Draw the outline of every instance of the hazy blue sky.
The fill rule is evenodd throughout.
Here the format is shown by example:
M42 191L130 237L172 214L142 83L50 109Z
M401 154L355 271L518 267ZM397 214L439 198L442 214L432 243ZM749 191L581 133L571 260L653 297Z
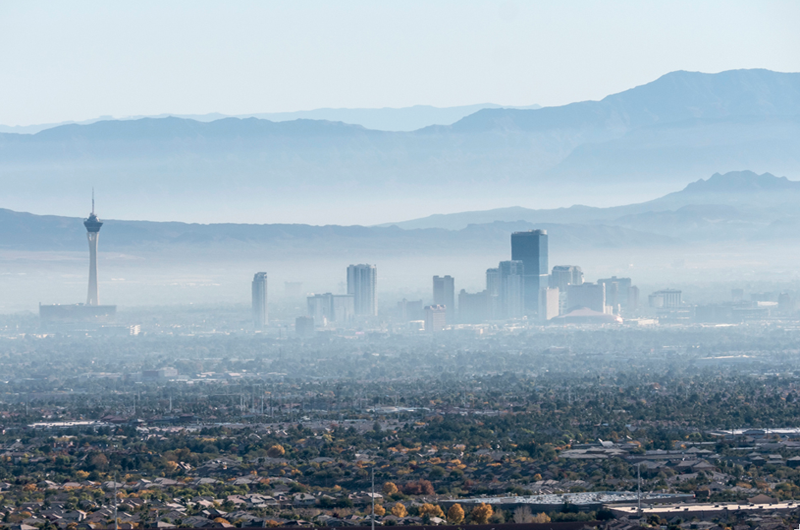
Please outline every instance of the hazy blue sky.
M553 105L601 97L651 80L677 69L709 72L754 67L800 72L800 1L735 1L731 0L562 2L466 1L287 1L283 2L135 1L46 2L1 0L0 7L0 124L17 125L87 119L103 115L222 112L228 114L301 110L323 107L395 107L425 104L444 106L489 102L511 105Z

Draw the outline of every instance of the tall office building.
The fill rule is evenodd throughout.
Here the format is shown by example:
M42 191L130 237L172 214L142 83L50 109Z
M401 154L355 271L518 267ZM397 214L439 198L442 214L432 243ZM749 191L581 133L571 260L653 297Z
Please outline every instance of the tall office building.
M540 321L545 322L559 316L559 289L556 287L546 287L539 290L539 308L538 315Z
M502 282L500 268L491 268L486 270L486 293L487 315L489 319L495 320L503 318L501 298L502 298Z
M425 333L434 333L443 331L446 324L446 307L439 305L425 306Z
M539 288L548 286L549 263L548 256L548 238L546 230L532 230L523 232L516 232L511 235L511 260L520 261L524 264L524 290L525 294L524 307L526 314L534 315L538 312L539 296Z
M560 265L553 267L549 280L549 286L559 290L559 314L565 314L567 311L567 297L569 285L582 285L584 282L583 272L579 266Z
M92 197L92 210L89 217L83 222L87 232L90 254L90 265L87 301L86 305L91 306L98 306L99 302L97 272L97 249L99 232L103 224L95 214L95 210L94 191Z
M560 266L553 266L549 282L551 287L556 287L561 291L566 292L568 285L580 285L584 283L584 278L582 270L579 266L560 265Z
M649 296L649 303L650 307L661 308L679 308L682 304L682 290L667 289L665 290L657 291Z
M597 283L605 284L606 288L606 305L611 307L614 314L619 314L634 309L631 305L631 300L632 282L630 278L619 278L613 275L610 279L599 279ZM638 293L636 297L638 300Z
M424 320L423 300L410 301L405 298L397 303L398 317L404 322Z
M354 296L354 305L355 315L360 316L377 316L377 268L375 265L363 264L358 265L350 265L347 270L347 294Z
M251 288L252 292L252 313L254 325L256 329L262 329L268 322L267 289L267 272L259 272L254 275Z
M501 311L504 318L520 318L526 314L525 299L526 301L526 287L524 271L524 263L520 260L501 261L499 265L501 284ZM536 311L538 311L538 292L537 290L536 307Z
M316 325L325 326L331 318L333 301L332 300L333 295L329 292L324 294L316 294L307 297L307 312L309 317L313 318Z
M458 313L459 317L459 322L463 324L478 324L483 322L489 318L489 311L487 290L477 293L469 293L463 289L459 293Z
M567 287L568 291L567 300L567 313L578 309L587 308L600 313L606 313L606 297L605 284L599 283L584 283L580 285L570 285Z
M334 295L330 293L317 294L307 297L308 316L312 317L317 325L323 327L329 323L334 322L338 325L345 325L351 323L354 315L354 296L350 295Z
M446 311L447 324L455 323L455 301L454 278L448 275L443 277L437 276L433 276L433 295L434 305L444 306Z
M314 318L312 317L306 317L300 316L295 319L295 332L298 337L302 337L309 338L314 336L315 331Z
M638 309L639 299L639 287L631 285L628 295L628 308L630 311L634 311Z

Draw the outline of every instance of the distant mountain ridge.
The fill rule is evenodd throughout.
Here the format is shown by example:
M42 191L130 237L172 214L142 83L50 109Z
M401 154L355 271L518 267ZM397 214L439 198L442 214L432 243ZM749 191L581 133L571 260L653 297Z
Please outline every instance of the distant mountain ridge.
M607 226L616 226L688 240L736 239L753 237L764 238L773 237L767 228L772 224L782 228L782 237L786 237L787 227L800 224L800 182L766 173L760 175L750 171L738 171L724 174L716 173L707 179L700 179L687 185L684 189L647 202L606 208L597 208L579 205L551 210L538 210L514 207L483 211L433 215L428 217L397 223L387 223L380 226L395 226L405 229L426 229L439 228L451 230L460 230L471 225L480 225L495 222L559 223L601 224Z
M800 115L800 73L780 73L761 69L728 71L717 74L705 74L683 71L669 73L650 83L608 96L599 101L578 102L558 107L546 107L535 113L511 109L483 109L453 124L453 129L459 131L494 129L528 131L539 131L553 129L575 129L587 127L603 127L613 132L660 124L700 119L722 119L734 116L787 116Z
M44 130L66 125L88 125L102 121L127 121L143 119L177 118L205 122L210 122L228 118L237 118L241 119L254 118L276 122L290 121L302 119L340 122L380 131L412 131L433 125L449 125L466 116L485 108L496 108L539 109L539 105L531 105L522 107L506 106L489 103L448 107L436 107L428 105L418 105L400 108L323 108L301 111L228 115L219 113L197 114L165 114L150 116L132 116L116 119L110 116L76 122L68 122L22 126L14 126L0 125L0 133L34 134Z
M103 249L124 252L193 253L207 255L236 253L285 252L306 255L376 252L381 253L459 253L506 248L511 232L536 228L549 230L554 248L641 248L676 245L682 242L702 241L713 242L755 239L799 238L800 218L796 206L800 200L800 182L767 174L743 171L716 175L689 184L682 190L645 203L605 208L578 206L553 210L531 210L519 207L436 216L383 226L317 226L298 224L197 224L174 222L107 220L102 232ZM86 244L82 220L74 217L42 216L0 209L0 249L45 251L62 250L83 251Z
M180 218L211 223L241 219L259 223L277 219L308 220L315 223L372 224L409 209L436 211L444 199L452 210L463 204L526 202L574 203L591 201L640 202L643 197L662 195L704 175L747 168L760 173L800 176L800 74L752 70L739 70L714 74L675 71L650 83L598 100L535 110L483 109L448 126L433 126L410 132L385 132L333 121L299 120L275 123L268 120L228 118L207 123L177 118L112 121L57 127L32 135L0 134L0 180L5 192L5 205L16 210L68 213L64 206L93 186L103 190L108 206L121 217L144 217L159 220Z
M591 226L549 223L533 225L524 221L471 225L459 231L436 229L404 230L394 227L339 226L316 226L296 224L253 225L228 223L207 225L173 222L130 221L102 219L105 223L101 233L101 247L106 252L131 252L181 256L196 255L227 259L232 255L249 256L267 251L285 253L289 255L350 255L354 253L401 254L420 252L427 254L446 253L463 253L467 248L479 253L483 249L504 249L511 232L536 228L549 229L557 240L556 247L569 245L576 248L584 248L671 245L678 242L674 239L632 229L599 225ZM45 251L84 251L86 246L85 231L80 218L35 215L0 208L0 250Z

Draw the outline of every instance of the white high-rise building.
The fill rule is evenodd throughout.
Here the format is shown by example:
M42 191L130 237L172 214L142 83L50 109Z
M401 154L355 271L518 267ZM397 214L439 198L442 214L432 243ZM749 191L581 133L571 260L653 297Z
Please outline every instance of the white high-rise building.
M440 305L445 307L446 313L447 323L451 324L455 322L455 297L454 278L448 275L443 277L437 276L433 276L433 295L434 305Z
M511 260L498 263L501 279L501 300L502 310L505 318L519 318L525 315L525 291L526 287L524 273L524 263L520 260Z
M256 329L262 329L268 322L267 289L267 272L259 272L254 275L252 283L252 312L254 325Z
M501 301L502 297L502 284L500 270L499 268L489 268L486 272L486 298L488 318L494 320L503 318Z
M352 322L354 314L354 295L334 295L330 293L317 294L307 297L308 312L308 316L313 317L316 325L322 327L332 322L336 322L338 326L350 324Z
M354 311L356 316L377 316L378 309L377 304L377 268L375 265L363 264L357 265L350 265L347 270L347 294L354 296Z
M560 299L558 287L546 287L539 290L539 308L538 315L540 321L545 322L559 316L559 299Z
M586 308L601 313L606 313L606 299L605 284L599 283L584 283L580 285L568 285L567 290L567 311L570 312L577 309Z

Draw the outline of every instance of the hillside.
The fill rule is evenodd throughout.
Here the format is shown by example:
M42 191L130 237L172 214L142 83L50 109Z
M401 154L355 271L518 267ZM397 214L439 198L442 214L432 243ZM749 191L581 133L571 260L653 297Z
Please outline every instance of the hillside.
M676 244L676 240L627 228L596 225L514 222L497 222L480 225L471 225L461 230L428 229L404 230L394 227L341 226L223 224L194 224L171 222L105 220L100 239L102 250L113 252L159 253L165 256L185 257L189 255L228 259L232 256L281 252L287 255L354 255L369 253L376 255L455 253L459 254L506 248L512 231L542 228L550 230L556 247L593 248L617 248L668 245ZM84 251L86 246L85 229L80 218L36 215L0 209L0 249L23 251Z
M148 251L179 254L187 252L206 255L221 252L257 253L269 250L302 254L350 254L363 252L412 254L461 253L505 247L512 231L542 228L549 230L554 248L637 248L677 244L681 241L731 241L752 238L799 237L786 228L797 224L796 204L800 201L800 182L768 174L740 171L698 180L681 190L652 201L610 208L592 208L581 206L551 210L531 210L520 207L437 216L382 226L318 226L299 224L197 224L170 222L108 220L101 233L102 248L112 251ZM0 209L0 248L16 250L83 250L86 245L82 219L73 217L41 216Z
M406 229L444 228L451 230L460 230L470 225L496 222L559 223L576 223L622 227L693 241L721 241L743 239L768 239L780 237L799 237L784 227L797 224L797 205L800 201L800 182L766 173L760 175L751 171L739 171L723 174L716 173L707 179L699 179L680 190L648 202L607 208L593 208L580 205L552 210L536 210L516 207L433 216L397 223L390 223L382 226L395 226Z
M364 224L430 211L474 209L481 204L523 203L632 202L664 193L712 172L748 168L793 176L800 170L800 74L785 74L761 70L742 70L712 74L677 72L604 99L535 110L483 109L449 126L433 126L410 132L383 132L333 121L297 120L277 123L265 120L228 118L210 122L174 118L111 121L56 127L32 135L0 134L0 180L4 188L4 206L16 210L67 214L83 201L90 186L102 191L107 207L122 217L209 222L229 221Z

